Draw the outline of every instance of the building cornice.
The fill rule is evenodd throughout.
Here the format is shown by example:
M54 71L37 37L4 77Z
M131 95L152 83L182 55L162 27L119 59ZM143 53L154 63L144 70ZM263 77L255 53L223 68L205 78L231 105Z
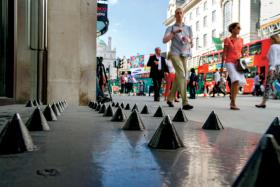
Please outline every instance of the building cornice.
M184 13L186 13L188 11L200 2L202 1L200 0L192 0L190 1L185 3L180 7L182 8ZM174 15L170 17L165 20L164 23L167 27L168 26L175 22L175 17Z

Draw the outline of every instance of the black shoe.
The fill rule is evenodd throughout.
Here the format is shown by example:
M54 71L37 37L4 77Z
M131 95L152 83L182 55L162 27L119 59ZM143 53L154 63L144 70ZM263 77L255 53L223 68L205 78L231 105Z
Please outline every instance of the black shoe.
M266 108L266 105L254 105L258 108Z
M159 102L160 100L160 98L154 98L154 101Z
M186 105L184 105L183 108L185 110L189 110L193 109L193 106L192 106L188 104Z
M167 102L168 106L170 107L174 107L174 104L172 102L168 101Z

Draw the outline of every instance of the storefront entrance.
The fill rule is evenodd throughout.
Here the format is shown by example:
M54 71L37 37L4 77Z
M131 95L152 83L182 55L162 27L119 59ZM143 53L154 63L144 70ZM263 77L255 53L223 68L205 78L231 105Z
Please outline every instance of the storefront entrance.
M1 101L5 98L14 98L14 45L15 41L14 32L15 28L14 27L14 1L10 0L2 0L0 3L0 99L1 97L0 103L1 105Z

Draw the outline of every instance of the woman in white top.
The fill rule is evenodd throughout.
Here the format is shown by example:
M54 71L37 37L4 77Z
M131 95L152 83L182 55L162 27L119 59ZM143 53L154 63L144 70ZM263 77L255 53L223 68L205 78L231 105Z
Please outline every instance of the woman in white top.
M267 77L265 89L263 98L261 104L257 105L254 105L258 108L265 108L266 106L266 101L268 100L270 91L272 87L273 82L276 80L280 81L280 38L279 34L275 34L270 37L271 41L271 45L267 56L269 61L269 72Z
M165 95L165 101L167 100L167 96L168 96L170 91L172 87L172 83L174 82L175 76L175 70L172 63L170 57L171 59L171 53L169 52L167 56L166 63L166 64L168 68L169 73L166 75L165 80L166 78L166 83L164 97ZM178 102L177 96L175 99L175 102Z

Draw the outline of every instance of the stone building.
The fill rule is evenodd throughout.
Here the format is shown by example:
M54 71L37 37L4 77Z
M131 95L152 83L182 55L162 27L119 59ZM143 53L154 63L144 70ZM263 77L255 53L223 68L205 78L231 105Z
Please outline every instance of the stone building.
M108 43L106 44L103 40L98 38L97 41L97 57L103 57L103 63L106 69L108 69L108 73L109 77L107 78L112 79L116 79L117 77L117 70L114 66L114 63L116 59L116 51L115 47L113 50L112 45L112 39L110 36L108 39Z
M23 103L30 99L40 99L45 103L66 99L70 104L81 105L86 104L90 99L94 99L95 95L96 43L96 0L2 0L0 6L2 13L1 18L1 32L0 48L1 52L0 71L0 103Z

